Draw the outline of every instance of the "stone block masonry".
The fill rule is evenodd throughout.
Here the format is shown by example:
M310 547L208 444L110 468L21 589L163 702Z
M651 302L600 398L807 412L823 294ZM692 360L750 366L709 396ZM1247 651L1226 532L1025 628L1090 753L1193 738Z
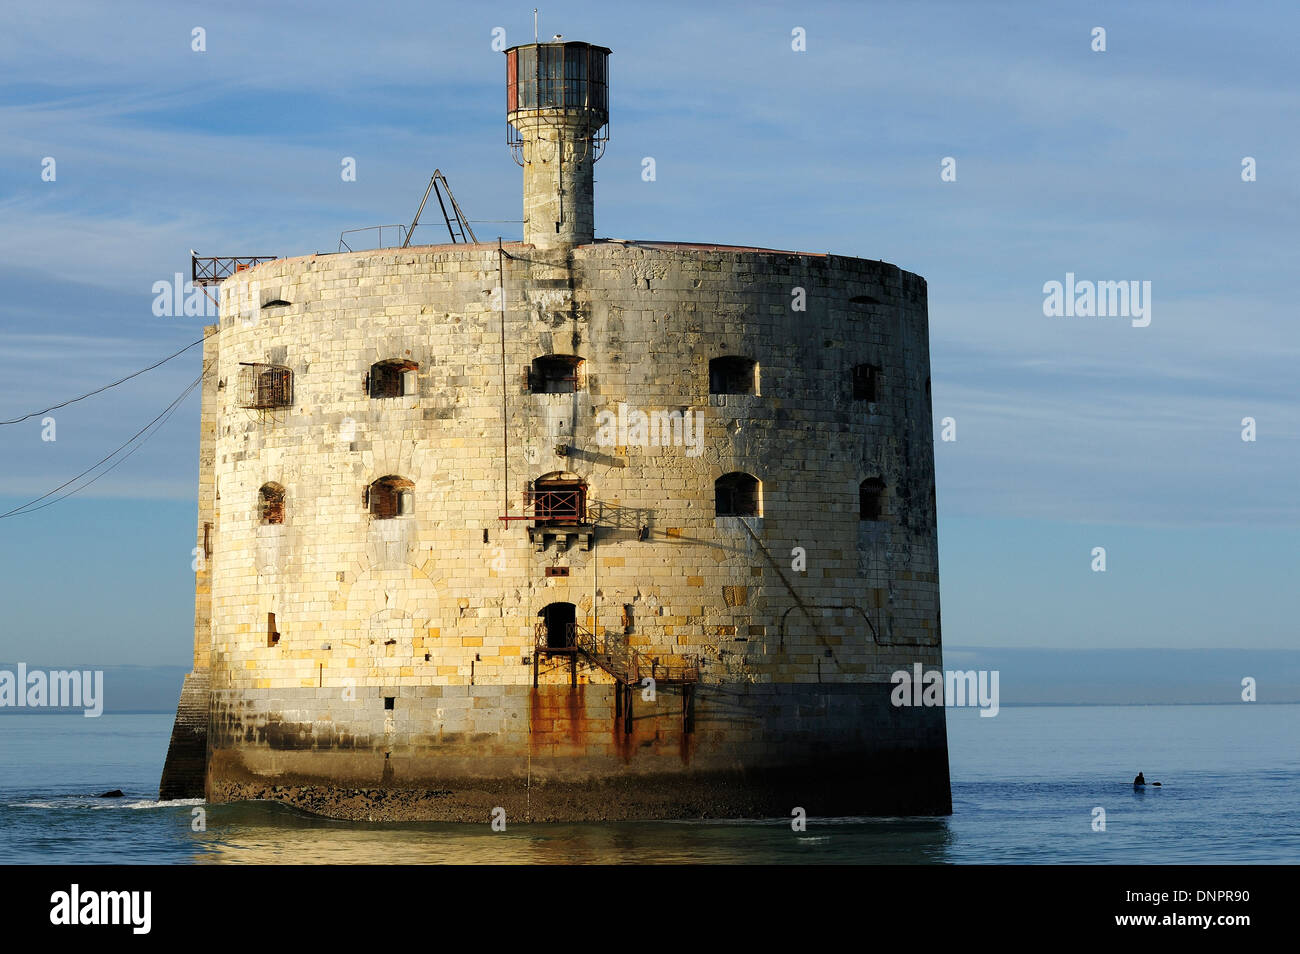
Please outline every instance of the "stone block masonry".
M516 818L661 817L809 813L943 813L950 810L943 711L890 707L888 674L912 665L941 666L934 481L925 280L888 264L845 257L658 243L601 241L569 247L459 245L314 256L266 262L227 281L255 285L265 308L224 312L206 343L198 543L210 552L196 581L195 666L212 680L206 782L209 798L282 797L327 814L481 820L498 804ZM703 448L601 444L597 417L620 407L701 414ZM581 486L590 546L537 516L539 487ZM273 408L243 407L240 387L257 364L291 372L292 402ZM710 360L729 356L756 364L754 393L711 391ZM751 516L718 515L720 479L740 473L756 481ZM581 362L573 386L538 389L533 361L553 355ZM384 361L411 367L409 391L372 398L367 376ZM648 704L627 659L669 675ZM269 522L259 502L266 484L283 488L283 519ZM396 477L391 520L370 503ZM875 395L855 393L855 368L872 367ZM863 520L867 482L878 481L878 512ZM378 804L339 792L398 792ZM791 310L799 287L807 310Z

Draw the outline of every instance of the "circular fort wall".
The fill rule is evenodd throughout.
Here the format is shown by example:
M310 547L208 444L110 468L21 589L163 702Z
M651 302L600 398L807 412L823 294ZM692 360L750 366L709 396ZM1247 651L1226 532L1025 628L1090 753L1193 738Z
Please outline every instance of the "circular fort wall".
M787 735L743 700L781 693L840 699L801 727L846 747L942 748L942 718L889 710L882 702L892 671L941 664L925 280L885 263L840 257L696 246L603 242L555 253L517 245L417 248L278 260L226 282L218 338L208 346L217 379L210 653L214 693L213 750L227 750L229 776L284 774L366 777L382 751L385 773L428 774L414 763L431 752L470 758L486 773L512 774L522 752L536 754L539 727L570 734L547 742L541 755L587 768L620 761L606 723L624 715L615 666L588 665L581 656L537 651L546 606L571 603L576 630L633 652L665 679L665 711L691 750L679 763L721 767L791 759ZM583 483L587 528L562 525L549 535L519 517L536 509L526 498L548 474ZM249 408L248 379L257 364L289 369L293 391L287 407ZM717 480L732 473L757 479L755 515L717 516ZM548 355L578 356L576 390L539 394L533 360ZM406 512L389 520L373 515L366 488L384 477L402 478ZM406 395L372 398L366 380L376 362L404 362ZM755 362L754 383L718 368L711 386L710 360L730 356ZM537 685L568 689L567 715L539 709ZM266 522L261 488L283 490L282 522ZM593 687L580 715L572 716L572 687ZM688 672L699 680L691 691L673 682Z

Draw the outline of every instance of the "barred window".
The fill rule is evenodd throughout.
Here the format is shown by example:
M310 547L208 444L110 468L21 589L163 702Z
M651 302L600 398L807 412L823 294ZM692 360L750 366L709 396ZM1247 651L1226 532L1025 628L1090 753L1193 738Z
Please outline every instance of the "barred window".
M260 523L270 525L283 524L285 515L285 489L276 483L267 483L259 490Z
M240 363L238 403L242 408L263 409L283 407L292 405L292 371L287 368L273 365L257 363Z

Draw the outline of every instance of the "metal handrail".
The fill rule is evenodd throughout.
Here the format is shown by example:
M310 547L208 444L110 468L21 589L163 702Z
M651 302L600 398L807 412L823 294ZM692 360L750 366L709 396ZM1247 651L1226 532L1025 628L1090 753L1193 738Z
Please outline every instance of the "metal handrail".
M545 622L539 622L535 629L535 652L539 654L586 655L594 664L627 684L639 684L646 675L660 682L694 683L699 681L700 664L698 655L692 654L670 657L665 661L659 657L650 657L634 649L624 641L611 640L609 633L597 635L585 630L576 623L567 624L567 646L553 647L546 644L549 637L549 628Z
M193 285L205 285L218 284L235 274L265 262L276 260L280 256L199 256L191 251L191 280Z
M339 240L339 251L356 251L345 241L344 236L361 232L378 231L378 242L376 249L391 247L401 247L404 242L406 231L406 226L402 224L391 224L366 227L342 231ZM399 245L391 246L384 246L382 235L384 229L394 229L398 230Z

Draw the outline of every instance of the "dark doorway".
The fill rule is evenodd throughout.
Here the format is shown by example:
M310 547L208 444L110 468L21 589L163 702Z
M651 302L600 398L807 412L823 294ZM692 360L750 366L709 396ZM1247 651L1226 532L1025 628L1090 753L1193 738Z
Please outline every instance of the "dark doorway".
M575 605L567 602L559 602L548 605L539 612L540 621L539 625L540 635L545 637L547 649L565 649L573 647L576 628Z

